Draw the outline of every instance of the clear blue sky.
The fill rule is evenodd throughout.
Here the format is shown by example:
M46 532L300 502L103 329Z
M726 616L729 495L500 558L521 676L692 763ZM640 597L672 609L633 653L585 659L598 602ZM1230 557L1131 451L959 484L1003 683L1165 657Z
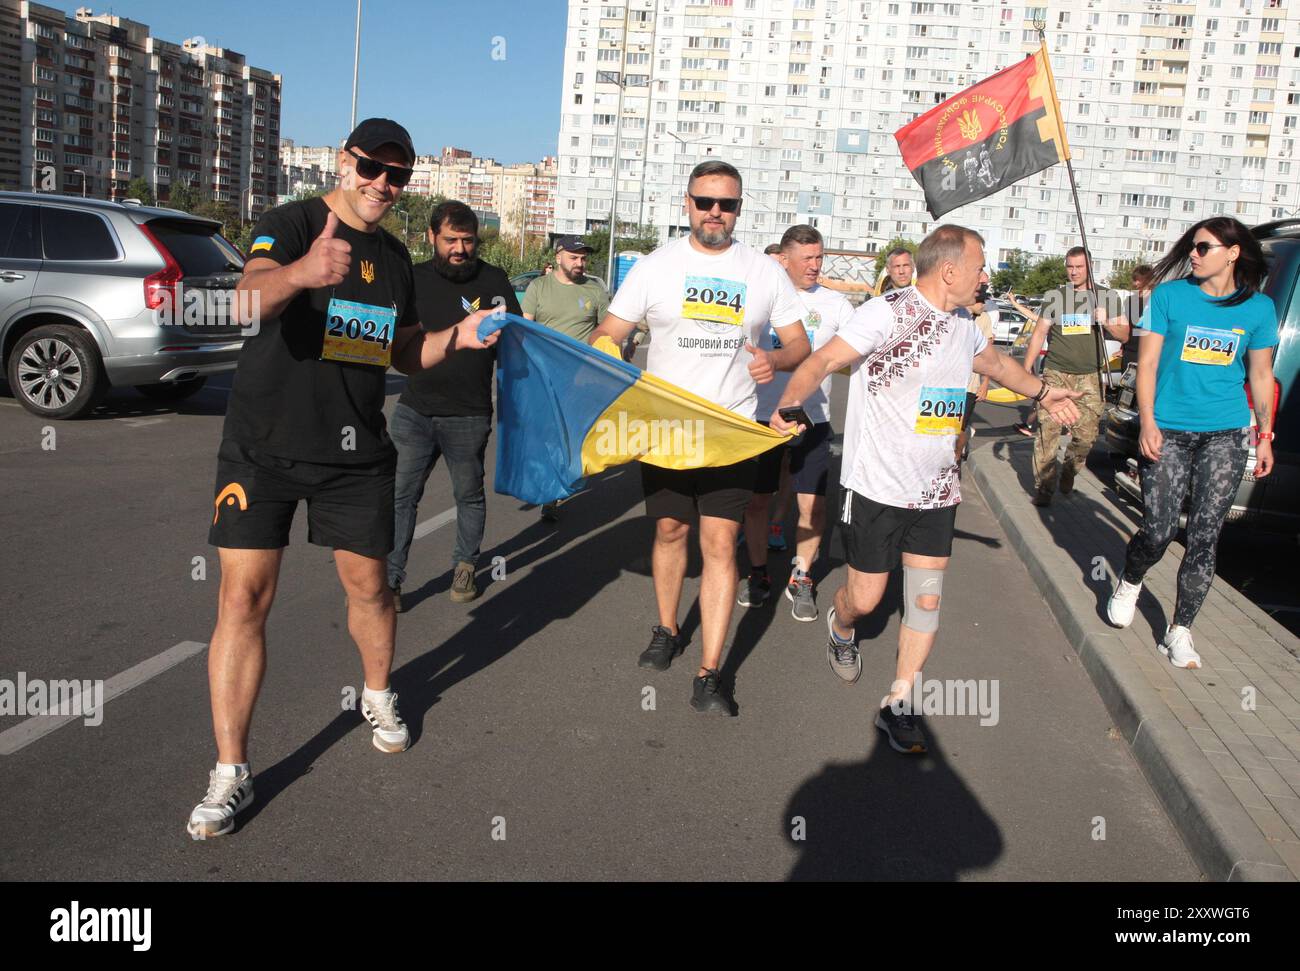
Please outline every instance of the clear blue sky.
M437 153L445 145L456 145L505 163L534 160L556 152L567 10L564 0L364 0L358 118L384 114L407 126L421 155ZM202 4L169 0L117 0L109 7L85 0L98 13L108 11L149 25L154 36L177 43L192 35L244 54L250 64L281 73L284 83L281 135L301 144L328 144L346 136L350 113L356 0L231 0ZM493 38L504 37L504 60L493 60ZM70 15L79 3L65 0L62 5Z

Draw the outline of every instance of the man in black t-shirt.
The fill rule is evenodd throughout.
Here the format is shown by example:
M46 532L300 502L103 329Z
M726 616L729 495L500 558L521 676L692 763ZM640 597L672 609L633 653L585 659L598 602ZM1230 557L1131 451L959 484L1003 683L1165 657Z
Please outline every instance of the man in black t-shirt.
M448 333L427 334L417 325L412 268L406 248L378 227L410 178L415 154L407 131L388 119L368 119L355 129L338 155L341 184L327 195L270 210L260 219L239 286L238 318L254 334L244 344L230 397L219 455L210 541L219 548L222 575L217 623L209 647L209 677L218 760L204 799L191 813L186 829L196 840L229 833L254 794L246 752L252 712L265 666L265 627L298 501L307 500L310 543L332 547L339 576L348 598L348 626L362 657L365 686L359 703L376 747L385 752L403 752L410 740L388 683L396 639L393 605L385 577L385 559L392 546L395 453L384 423L385 376L390 364L406 374L434 366L458 349L484 348L475 331L487 312L471 314Z
M395 494L394 548L388 559L388 579L397 609L401 611L401 591L418 508L429 475L440 456L445 457L457 506L457 529L450 600L461 604L476 599L475 570L486 521L484 458L492 417L492 381L495 349L462 352L428 370L412 375L393 413L390 428L398 453ZM431 214L428 238L434 250L433 259L414 268L417 307L424 330L438 334L455 324L468 312L499 307L518 316L522 312L506 272L476 258L478 221L472 209L459 201L438 204Z

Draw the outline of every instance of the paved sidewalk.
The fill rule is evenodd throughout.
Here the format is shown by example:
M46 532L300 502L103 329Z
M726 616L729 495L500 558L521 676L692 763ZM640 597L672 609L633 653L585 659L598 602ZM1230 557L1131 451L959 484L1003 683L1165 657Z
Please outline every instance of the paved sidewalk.
M965 477L980 490L1028 568L1197 863L1211 880L1300 880L1300 641L1222 580L1217 578L1192 631L1205 667L1197 671L1177 670L1155 650L1172 611L1183 548L1177 541L1146 579L1135 622L1126 630L1113 629L1104 618L1115 575L1122 568L1125 546L1136 528L1137 513L1087 471L1079 474L1074 492L1043 509L1032 506L1031 441L997 441L972 452Z

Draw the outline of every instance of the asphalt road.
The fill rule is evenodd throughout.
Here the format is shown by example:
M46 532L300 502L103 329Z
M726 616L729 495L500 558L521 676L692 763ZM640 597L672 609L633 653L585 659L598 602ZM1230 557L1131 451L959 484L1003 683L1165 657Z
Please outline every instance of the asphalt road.
M997 692L996 725L968 713L929 716L933 754L917 760L892 752L870 721L892 677L900 591L886 595L891 608L865 625L863 681L846 687L826 667L824 625L793 622L786 601L735 614L724 674L734 682L739 718L697 716L687 706L698 650L698 560L693 560L684 598L687 654L663 675L635 665L656 620L649 569L651 525L641 514L638 473L627 467L606 474L566 505L555 528L516 500L491 494L478 602L460 607L447 600L453 523L434 530L414 545L393 681L415 742L402 756L378 754L359 715L340 704L360 676L329 551L308 546L300 513L269 626L270 660L252 736L256 800L233 837L195 843L183 828L214 760L203 653L199 651L109 702L97 728L74 722L0 758L0 878L11 880L442 879L677 879L1196 880L1199 875L1026 572L973 487L961 509L939 640L926 679L976 679ZM117 393L88 421L53 424L56 448L42 449L44 423L0 396L0 474L7 486L0 514L0 677L108 679L186 642L207 642L215 616L218 567L206 540L225 392L212 386L178 408L160 407L130 392ZM426 523L453 507L447 473L435 470L419 514ZM819 599L825 605L843 571L838 538L815 574L830 574ZM504 557L504 577L491 575L493 557ZM196 579L196 557L206 557L206 579ZM25 721L0 716L0 733Z

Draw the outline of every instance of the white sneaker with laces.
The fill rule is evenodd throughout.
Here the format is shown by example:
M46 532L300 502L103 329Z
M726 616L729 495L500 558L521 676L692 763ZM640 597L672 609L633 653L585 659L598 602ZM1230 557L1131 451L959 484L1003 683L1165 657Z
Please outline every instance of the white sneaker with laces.
M361 710L363 715L373 728L373 744L379 750L386 753L399 753L405 751L410 743L409 731L401 718L396 706L397 694L391 691L380 701L373 701L363 693Z
M251 772L244 770L233 776L225 775L214 769L210 774L210 783L203 801L194 808L187 823L187 831L193 839L200 840L225 835L235 830L235 815L251 805L254 797Z
M1115 627L1126 628L1131 624L1135 613L1136 603L1142 589L1142 583L1132 584L1121 578L1107 605L1107 616L1110 623Z
M1167 657L1175 667L1187 669L1198 669L1202 666L1200 657L1195 651L1190 629L1184 627L1171 625L1158 649L1161 654Z

